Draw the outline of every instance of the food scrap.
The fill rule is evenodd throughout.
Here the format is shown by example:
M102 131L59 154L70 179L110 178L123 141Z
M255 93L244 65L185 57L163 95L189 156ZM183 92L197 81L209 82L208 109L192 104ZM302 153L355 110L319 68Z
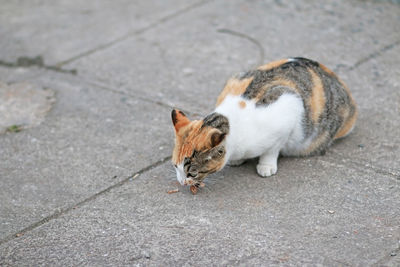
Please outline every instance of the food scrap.
M197 194L198 189L197 186L193 185L191 185L190 188L190 190L193 195Z
M175 190L170 190L166 192L169 194L171 194L179 192L179 189L173 189Z

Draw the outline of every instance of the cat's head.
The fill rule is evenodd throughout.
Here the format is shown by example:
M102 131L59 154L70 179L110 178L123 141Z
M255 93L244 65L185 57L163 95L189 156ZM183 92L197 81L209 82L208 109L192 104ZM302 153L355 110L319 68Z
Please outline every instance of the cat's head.
M183 185L199 185L204 178L208 175L222 169L226 162L225 157L226 152L225 147L225 139L229 129L228 120L222 115L214 113L201 120L196 120L190 121L183 112L174 109L171 114L173 123L175 130L175 146L173 152L172 159L176 172L178 181Z

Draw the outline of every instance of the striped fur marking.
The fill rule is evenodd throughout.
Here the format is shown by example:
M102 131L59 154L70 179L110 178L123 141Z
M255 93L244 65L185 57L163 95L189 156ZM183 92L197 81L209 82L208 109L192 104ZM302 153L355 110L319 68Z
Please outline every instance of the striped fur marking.
M357 111L353 111L355 112L350 116L349 115L350 111L348 108L346 111L347 118L343 124L342 126L334 137L334 139L342 138L343 137L350 133L354 126L357 118ZM348 116L350 117L347 117Z
M311 76L313 85L312 90L311 97L309 101L311 116L314 123L318 123L319 118L322 113L324 112L325 108L326 99L325 98L324 88L321 80L314 70L310 69L309 69Z

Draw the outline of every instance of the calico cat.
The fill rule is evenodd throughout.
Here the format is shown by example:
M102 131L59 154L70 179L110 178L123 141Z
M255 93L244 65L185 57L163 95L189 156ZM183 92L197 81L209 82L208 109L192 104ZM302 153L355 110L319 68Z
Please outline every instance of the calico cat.
M345 136L352 131L357 117L357 108L348 88L333 72L323 65L311 60L303 58L292 58L273 62L238 75L228 80L216 103L216 109L202 120L190 121L182 111L172 110L172 119L175 130L175 145L172 159L177 175L177 179L181 184L200 185L207 175L222 169L226 164L239 165L247 159L259 157L257 172L262 178L277 173L277 161L279 154L290 156L298 156L319 155L324 153L334 140Z

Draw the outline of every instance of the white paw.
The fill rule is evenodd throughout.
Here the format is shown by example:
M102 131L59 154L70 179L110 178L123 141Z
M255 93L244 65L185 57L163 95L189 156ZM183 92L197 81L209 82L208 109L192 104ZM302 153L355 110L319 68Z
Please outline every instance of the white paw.
M257 168L257 172L260 176L265 177L272 176L270 175L276 174L277 170L277 165L263 164L258 164L256 168Z
M239 160L232 160L228 161L227 165L228 164L230 166L239 166L245 162L245 160L243 159Z

